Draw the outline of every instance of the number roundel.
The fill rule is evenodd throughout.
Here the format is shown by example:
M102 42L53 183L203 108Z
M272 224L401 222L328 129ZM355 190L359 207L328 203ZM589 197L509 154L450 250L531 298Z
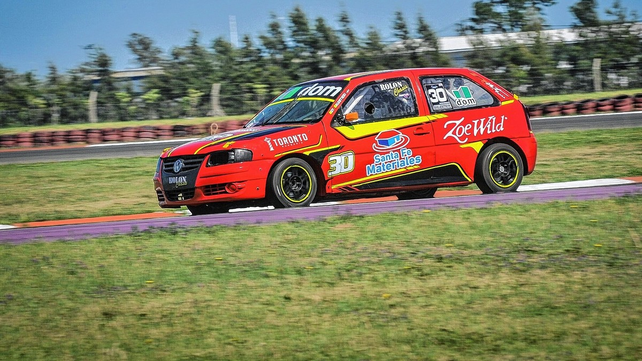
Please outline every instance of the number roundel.
M298 158L289 158L277 164L270 174L269 183L273 205L277 208L308 206L314 200L317 190L317 182L315 173L311 166L303 160Z

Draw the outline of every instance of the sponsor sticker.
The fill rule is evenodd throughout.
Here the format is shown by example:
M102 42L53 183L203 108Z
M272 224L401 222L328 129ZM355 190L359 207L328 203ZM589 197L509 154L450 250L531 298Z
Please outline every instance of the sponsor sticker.
M396 89L401 88L405 85L402 81L392 81L394 82L384 83L380 84L380 89L383 90L392 90Z
M468 142L470 136L474 137L481 136L503 131L504 129L504 121L509 118L503 115L499 118L493 115L487 118L486 117L467 121L464 116L458 120L449 121L444 123L444 129L449 129L443 139L452 138L456 140L457 142L462 144Z
M426 89L427 95L430 102L434 111L438 112L452 110L453 106L448 99L448 94L442 83L436 84L429 84Z
M366 170L367 176L375 175L405 168L411 166L416 166L422 164L422 157L419 155L413 155L412 149L406 148L410 141L409 137L396 130L392 129L380 132L375 138L375 142L372 149L382 154L374 154L372 163L366 165Z
M278 101L285 100L298 97L311 97L336 98L340 93L343 89L343 86L339 85L336 83L315 83L309 86L298 86L291 88L278 97L273 101Z
M264 140L267 144L270 150L270 151L274 151L276 147L282 148L299 145L309 139L308 135L305 133L300 133L302 134L297 134L289 136L276 138L273 139L265 136Z
M170 176L172 177L168 177L168 182L170 185L172 184L176 186L176 187L180 187L184 186L188 184L186 176Z
M458 89L454 89L451 94L449 93L457 106L462 107L466 107L478 105L470 90L468 86L462 86Z

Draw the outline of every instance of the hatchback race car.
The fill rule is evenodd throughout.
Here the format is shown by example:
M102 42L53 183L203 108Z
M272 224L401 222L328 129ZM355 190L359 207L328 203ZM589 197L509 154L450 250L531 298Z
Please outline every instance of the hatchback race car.
M166 150L161 154L153 180L160 207L171 208L186 206L194 215L227 211L232 207L270 204L277 208L309 206L312 202L339 198L396 195L400 199L432 197L438 187L462 186L474 183L485 193L516 191L524 176L533 173L536 161L537 145L526 109L516 96L484 76L470 69L454 68L424 68L359 73L313 80L292 86L268 104L241 129L213 135Z

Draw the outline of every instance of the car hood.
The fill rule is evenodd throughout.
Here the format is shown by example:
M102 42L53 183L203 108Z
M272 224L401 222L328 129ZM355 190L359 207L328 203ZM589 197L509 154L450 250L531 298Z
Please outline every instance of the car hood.
M216 150L246 147L244 148L257 148L251 144L257 140L262 140L268 137L274 137L276 134L285 133L292 130L305 131L306 125L294 125L280 126L262 126L238 129L209 136L189 142L163 152L162 157L196 155L209 153Z

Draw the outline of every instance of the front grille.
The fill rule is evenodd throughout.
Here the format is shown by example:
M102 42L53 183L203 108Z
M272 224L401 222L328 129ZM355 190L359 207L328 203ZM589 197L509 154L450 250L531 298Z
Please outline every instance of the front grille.
M159 202L164 202L165 200L165 198L162 192L163 191L157 190L156 193L157 193L157 197Z
M169 191L165 191L165 194L168 201L173 201L171 202L188 200L194 197L195 192L195 188L185 188L187 189Z
M211 196L220 194L227 193L225 189L225 184L217 184L213 185L210 185L203 187L203 192L205 196Z
M169 173L174 173L174 164L178 159L182 159L184 161L184 165L179 173L187 172L188 171L199 168L206 156L200 155L196 156L185 156L173 157L167 158L163 160L163 168L164 172Z

